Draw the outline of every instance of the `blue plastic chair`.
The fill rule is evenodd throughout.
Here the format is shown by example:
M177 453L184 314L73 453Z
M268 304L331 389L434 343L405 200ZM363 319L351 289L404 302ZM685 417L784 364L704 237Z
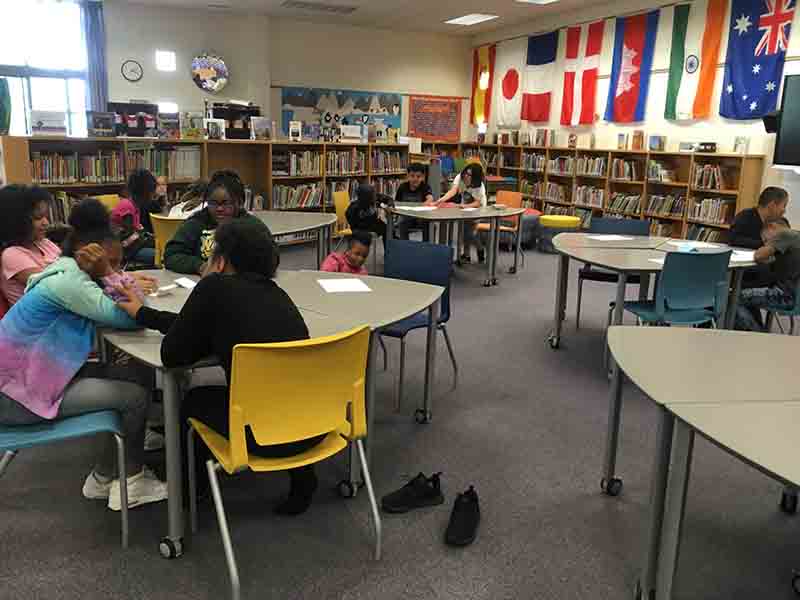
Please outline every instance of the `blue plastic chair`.
M716 328L725 307L728 289L728 269L731 251L724 252L710 253L694 253L672 252L666 254L664 265L654 301L625 301L624 308L638 317L640 321L650 324L672 324L697 325L711 322Z
M441 286L445 288L440 304L440 314L436 325L443 334L454 371L454 381L453 388L457 387L458 375L458 367L446 325L451 316L450 303L450 279L452 271L451 252L449 246L422 242L399 240L392 240L387 243L384 268L384 277L407 280ZM429 312L425 310L394 324L381 331L381 336L397 338L401 341L400 368L396 405L399 409L402 402L406 347L405 339L407 334L416 329L427 329L429 322Z
M589 233L643 236L649 236L649 222L645 220L606 218L593 218L590 223ZM576 330L579 330L583 281L591 281L617 284L619 274L589 265L585 265L578 270L578 282L576 306ZM641 282L639 275L632 274L628 277L627 284L637 285Z
M767 317L766 328L767 332L771 331L773 321L777 321L779 327L782 333L784 332L781 322L774 317L779 316L788 316L790 319L790 324L789 335L794 335L795 327L795 317L800 315L800 281L798 281L794 291L794 303L791 307L781 306L766 306Z
M68 440L100 433L108 432L113 434L117 444L120 481L122 536L122 548L128 548L128 519L127 474L125 455L125 444L121 418L117 412L112 410L104 410L83 415L29 425L19 426L0 425L0 478L17 454L19 450Z

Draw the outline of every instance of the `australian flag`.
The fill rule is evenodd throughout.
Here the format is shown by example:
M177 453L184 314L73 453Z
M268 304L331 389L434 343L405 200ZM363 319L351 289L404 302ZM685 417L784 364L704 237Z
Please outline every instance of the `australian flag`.
M775 110L781 83L785 57L789 41L796 0L732 0L728 47L720 106L720 114L724 117L741 120L759 118Z

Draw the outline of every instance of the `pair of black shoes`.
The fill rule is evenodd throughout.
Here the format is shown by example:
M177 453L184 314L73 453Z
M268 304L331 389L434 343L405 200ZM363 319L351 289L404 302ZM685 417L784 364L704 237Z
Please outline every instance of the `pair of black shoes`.
M444 497L441 489L440 472L427 477L421 472L401 488L383 497L381 502L384 512L397 514L404 513L417 508L444 504ZM471 485L468 490L457 495L445 534L445 542L452 546L467 546L475 540L480 519L480 511L477 493Z

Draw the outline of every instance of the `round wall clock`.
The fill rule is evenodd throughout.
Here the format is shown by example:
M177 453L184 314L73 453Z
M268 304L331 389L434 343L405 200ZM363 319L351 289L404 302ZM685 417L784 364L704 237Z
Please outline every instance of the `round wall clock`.
M227 66L222 58L213 54L204 53L193 58L191 65L191 72L194 83L202 90L211 93L216 93L222 90L228 82L229 76L229 72Z
M123 62L121 68L121 74L128 82L137 82L143 78L143 69L140 63L134 60L130 59Z

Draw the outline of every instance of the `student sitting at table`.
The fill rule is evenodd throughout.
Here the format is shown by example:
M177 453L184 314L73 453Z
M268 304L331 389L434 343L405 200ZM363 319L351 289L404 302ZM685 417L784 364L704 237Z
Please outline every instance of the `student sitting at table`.
M30 278L25 294L0 321L0 424L13 426L33 424L110 409L118 411L121 415L126 442L126 456L128 472L128 498L130 507L163 500L167 497L166 485L143 465L145 425L150 403L150 394L146 388L130 381L129 370L119 365L101 365L85 362L93 349L96 325L120 329L136 329L138 324L106 296L96 282L110 273L106 245L114 238L106 208L97 200L88 198L73 208L69 220L72 229L65 243L63 256ZM121 506L115 444L110 434L103 434L103 443L92 471L85 480L83 494L85 498L107 500L110 510L120 510Z
M125 252L125 259L147 266L153 266L155 259L155 247L150 216L150 212L153 208L153 200L156 187L156 180L150 171L143 169L136 169L128 176L127 189L128 197L122 197L111 213L111 221L113 226L122 233L122 242Z
M218 356L230 386L234 345L248 343L269 343L309 339L309 332L301 314L291 299L273 280L279 260L278 246L265 235L263 228L246 222L238 221L221 225L216 229L213 250L204 276L193 290L179 314L159 311L146 307L132 290L126 289L127 299L119 305L142 326L158 330L165 334L161 347L161 357L165 367L186 367L211 356ZM225 386L204 386L190 389L182 404L182 425L190 417L196 418L227 438L229 434L229 388ZM312 465L289 470L291 486L288 498L274 509L278 514L297 515L308 509L318 482ZM249 453L266 457L286 457L305 451L321 441L324 435L296 442L272 446L258 446L249 429L246 433ZM210 454L198 441L198 467L202 467ZM203 482L208 479L199 475L196 481Z
M754 254L755 262L769 266L762 278L756 285L742 290L737 308L736 329L754 331L766 331L761 316L761 309L769 307L786 308L793 306L795 290L800 274L800 232L790 229L788 221L782 217L768 219L762 230L763 244Z
M326 257L321 266L320 270L327 272L334 272L364 275L369 273L364 265L369 255L372 238L371 234L367 232L357 231L353 231L347 240L347 249L344 253L333 252Z
M425 180L426 169L422 163L411 163L408 168L408 179L398 187L395 197L395 203L422 203L429 204L434 201L433 192ZM429 231L426 223L412 217L397 216L398 238L405 240L409 240L409 230L414 228L422 230L423 241L429 241Z
M164 262L167 269L174 272L188 274L202 274L209 259L212 255L215 231L218 225L235 221L248 222L258 228L267 239L272 240L271 234L265 224L242 208L245 197L244 187L237 173L227 170L221 170L213 174L204 192L203 199L207 206L195 214L181 225L174 236L166 245L164 253Z
M356 200L349 205L346 211L346 219L351 229L371 232L385 239L386 233L386 223L379 217L378 210L377 194L374 187L369 184L360 184L356 193Z
M464 167L460 174L456 176L450 189L437 201L431 204L437 204L451 201L460 203L462 208L477 208L486 207L488 202L482 165L475 163L470 163ZM483 243L476 231L477 223L465 223L463 228L464 238L464 253L461 257L462 262L471 262L470 250L472 245L476 246L478 260L481 264L485 259L485 252Z
M784 216L789 200L788 192L783 188L771 186L764 189L760 194L757 206L745 209L738 213L731 228L731 232L729 241L729 245L755 249L762 247L762 231L767 220Z

